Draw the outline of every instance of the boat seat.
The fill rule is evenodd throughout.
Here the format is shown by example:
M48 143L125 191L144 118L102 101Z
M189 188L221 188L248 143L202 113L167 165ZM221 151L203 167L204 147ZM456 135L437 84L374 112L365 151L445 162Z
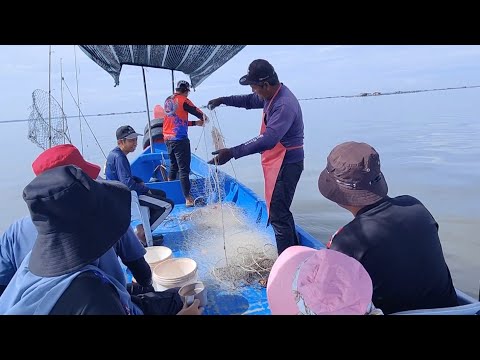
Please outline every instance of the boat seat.
M153 246L153 235L152 230L150 226L150 209L146 206L140 206L140 215L141 217L144 230L147 246Z
M150 219L150 212L147 206L140 206L139 198L136 192L132 190L131 193L132 194L131 201L131 222L141 223L143 225L145 236L147 243L150 247L153 242L153 237L149 219Z
M153 231L162 223L172 210L171 204L162 200L145 195L138 196L135 191L131 191L132 195L131 208L132 217L131 220L134 221L141 222L143 225L146 241L148 246L153 246ZM151 208L164 208L165 210L155 219L151 219Z
M390 315L480 315L480 301L476 301L478 302L458 306L442 308L426 309L411 310L399 312Z
M167 202L157 198L151 196L145 195L138 196L140 212L141 217L144 229L146 241L148 246L153 246L153 232L165 219L169 215L173 209L171 204ZM160 210L163 209L163 212L157 212L154 219L152 217L151 209L156 209Z

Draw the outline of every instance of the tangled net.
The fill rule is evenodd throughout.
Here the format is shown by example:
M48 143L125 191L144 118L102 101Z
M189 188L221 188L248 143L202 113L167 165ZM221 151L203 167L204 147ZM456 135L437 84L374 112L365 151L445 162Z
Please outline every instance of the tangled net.
M232 203L217 203L198 208L181 216L180 220L189 223L190 228L185 234L185 246L188 252L202 258L203 270L202 279L210 280L225 290L231 291L246 286L265 286L268 275L277 257L276 247L272 244L270 235L260 228L246 217L243 210Z
M238 256L226 263L225 259L219 260L215 267L213 267L212 272L215 278L233 289L249 285L259 285L265 287L267 279L276 257L276 250L272 244L265 244L262 250L252 246L237 248Z

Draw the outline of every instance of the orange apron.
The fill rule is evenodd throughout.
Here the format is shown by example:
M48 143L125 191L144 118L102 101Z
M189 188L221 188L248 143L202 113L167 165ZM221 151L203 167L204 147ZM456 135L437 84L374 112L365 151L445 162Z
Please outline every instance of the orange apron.
M285 148L279 141L272 149L263 151L261 154L261 160L264 176L264 190L267 207L267 212L270 216L270 204L276 182L287 150L299 148L303 147L303 145ZM272 102L277 95L282 85L281 85L268 104L267 109L263 112L261 126L260 134L264 133L266 129L265 119L266 113L269 109Z

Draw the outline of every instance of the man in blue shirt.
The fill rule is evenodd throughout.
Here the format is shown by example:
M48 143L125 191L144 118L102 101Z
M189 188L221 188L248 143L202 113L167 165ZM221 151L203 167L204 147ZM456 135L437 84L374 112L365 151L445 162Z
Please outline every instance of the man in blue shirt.
M242 77L239 81L241 85L251 85L253 94L217 98L209 101L208 106L211 110L222 104L248 109L263 109L260 135L238 146L222 149L213 153L216 157L208 162L212 164L222 165L229 161L232 157L236 159L255 153L261 153L262 165L265 183L265 198L269 215L269 220L275 233L278 255L289 246L300 244L293 217L290 208L297 185L304 167L304 152L303 148L304 128L302 113L300 105L294 94L283 84L279 82L278 77L273 67L267 60L257 59L249 65L248 74Z
M166 193L159 189L150 189L132 175L130 163L127 158L127 154L134 152L137 146L137 138L142 135L137 133L130 125L125 125L118 128L116 132L117 146L109 154L107 158L105 173L107 180L114 180L119 181L126 185L129 189L136 192L139 197L140 205L149 207L150 211L150 224L152 231L161 224L164 220L171 212L174 206L174 202L166 197ZM153 236L154 245L161 245L163 239L162 235ZM146 241L143 237L142 241L146 246Z

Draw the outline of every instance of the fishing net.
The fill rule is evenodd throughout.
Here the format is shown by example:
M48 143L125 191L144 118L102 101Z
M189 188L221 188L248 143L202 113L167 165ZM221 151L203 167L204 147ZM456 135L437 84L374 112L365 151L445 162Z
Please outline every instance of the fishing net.
M195 206L201 206L220 202L225 198L226 194L224 184L225 184L226 174L219 172L216 174L211 172L205 177L195 174L191 174L190 178L191 186L191 190L190 192L194 199Z
M35 144L44 150L45 150L53 146L63 144L66 140L71 143L69 136L67 135L68 129L66 118L64 113L61 107L52 95L50 95L45 91L38 89L32 93L33 104L29 107L30 114L28 118L28 138Z
M226 197L225 184L226 174L215 167L209 166L205 172L209 172L207 176L202 176L192 173L190 177L191 183L191 193L195 200L195 205L203 205L221 202ZM213 149L217 150L225 148L225 140L219 129L218 120L215 113L211 112L210 116L213 120L206 123L203 127L199 142L194 150L198 150L202 137L204 141L205 151L207 155L210 154ZM206 134L210 131L211 135L211 142L206 135Z
M226 183L228 175L215 166L209 166L205 170L206 176L191 175L191 192L195 200L196 207L191 211L180 214L179 218L184 236L184 247L191 258L201 258L201 272L202 280L218 285L224 290L232 291L245 286L265 286L268 275L277 257L277 250L272 232L266 231L265 224L261 225L247 215L246 210L230 202L226 202L227 188ZM225 140L220 130L216 114L213 111L210 115L211 120L204 128L202 135L211 133L211 140L204 136L206 154L225 147Z
M212 133L212 138L215 150L217 150L225 148L225 140L219 129L218 129L214 126L212 126L211 135Z
M183 245L188 253L194 258L202 257L201 268L202 280L216 284L224 290L232 291L245 286L265 286L268 275L277 257L277 248L272 244L271 235L247 217L245 211L234 204L229 202L220 202L196 208L191 212L180 216L180 220L188 223L188 230L184 231L184 241Z

